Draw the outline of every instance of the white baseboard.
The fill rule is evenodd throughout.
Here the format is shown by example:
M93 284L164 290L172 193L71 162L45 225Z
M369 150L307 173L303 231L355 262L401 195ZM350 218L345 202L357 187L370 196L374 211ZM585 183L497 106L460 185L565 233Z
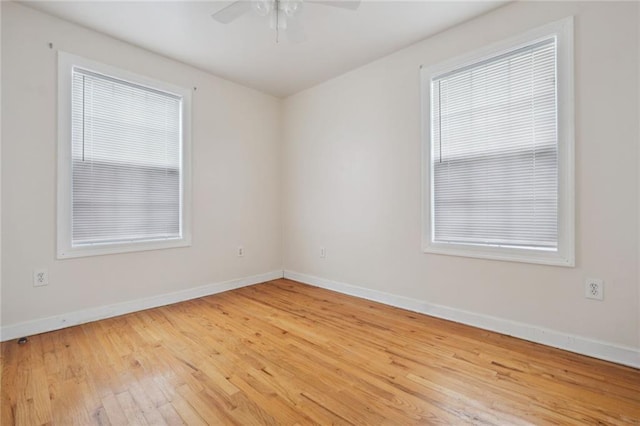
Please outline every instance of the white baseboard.
M278 270L262 274L211 284L142 299L103 306L0 327L0 342L20 337L32 335L143 310L197 298L285 277L296 281L424 314L512 336L553 347L633 367L640 368L640 349L623 346L587 338L532 325L429 303L419 300L286 270Z
M444 306L432 304L422 301L406 297L352 285L292 271L284 270L284 277L293 280L315 286L409 310L420 313L488 330L580 354L637 368L640 368L640 348L632 348L561 332L532 325Z
M170 304L197 298L272 280L283 277L283 270L278 270L248 277L220 282L141 299L87 309L35 320L4 326L0 330L0 342L12 339L60 329L76 325Z

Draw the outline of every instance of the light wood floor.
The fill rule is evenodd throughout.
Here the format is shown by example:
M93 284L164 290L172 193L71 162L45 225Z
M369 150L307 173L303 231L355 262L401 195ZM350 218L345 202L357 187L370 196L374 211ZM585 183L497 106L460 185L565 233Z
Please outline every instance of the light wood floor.
M447 424L640 424L640 371L324 290L282 279L217 295L34 336L23 346L13 341L2 343L2 378L1 425L180 424L364 424L368 425Z

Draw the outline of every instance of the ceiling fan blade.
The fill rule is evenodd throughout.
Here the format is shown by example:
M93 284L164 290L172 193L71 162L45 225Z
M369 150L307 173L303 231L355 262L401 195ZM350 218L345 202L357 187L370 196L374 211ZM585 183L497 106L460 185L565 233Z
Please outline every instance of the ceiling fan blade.
M229 5L225 7L211 15L213 19L221 23L226 24L231 22L250 10L252 6L250 1L242 0L238 0L233 2Z
M308 0L309 3L314 3L319 4L351 10L355 10L358 9L361 3L361 0Z
M299 20L290 20L287 25L286 34L287 41L292 44L298 44L306 41L306 35L304 29Z

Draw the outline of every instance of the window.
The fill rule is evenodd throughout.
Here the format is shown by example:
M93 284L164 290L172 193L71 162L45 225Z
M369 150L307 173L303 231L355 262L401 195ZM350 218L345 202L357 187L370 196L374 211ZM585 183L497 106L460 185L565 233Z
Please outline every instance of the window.
M58 210L58 257L72 257L183 246L190 245L188 213L189 199L189 141L188 124L191 92L61 52L59 56L59 133Z
M452 61L423 70L424 170L424 192L423 244L425 252L572 266L574 262L573 223L573 166L572 19L568 18L530 32L518 38Z

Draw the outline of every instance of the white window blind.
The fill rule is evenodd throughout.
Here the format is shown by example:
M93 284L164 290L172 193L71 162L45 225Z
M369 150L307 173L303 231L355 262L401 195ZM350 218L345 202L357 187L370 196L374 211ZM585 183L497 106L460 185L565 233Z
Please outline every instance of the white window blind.
M509 52L431 78L431 237L433 242L535 249L553 251L558 249L558 162L556 38L552 37Z
M181 216L182 212L182 97L75 67L72 71L71 122L72 156L71 187L72 218L71 225L71 246L159 240L180 238L182 234Z

